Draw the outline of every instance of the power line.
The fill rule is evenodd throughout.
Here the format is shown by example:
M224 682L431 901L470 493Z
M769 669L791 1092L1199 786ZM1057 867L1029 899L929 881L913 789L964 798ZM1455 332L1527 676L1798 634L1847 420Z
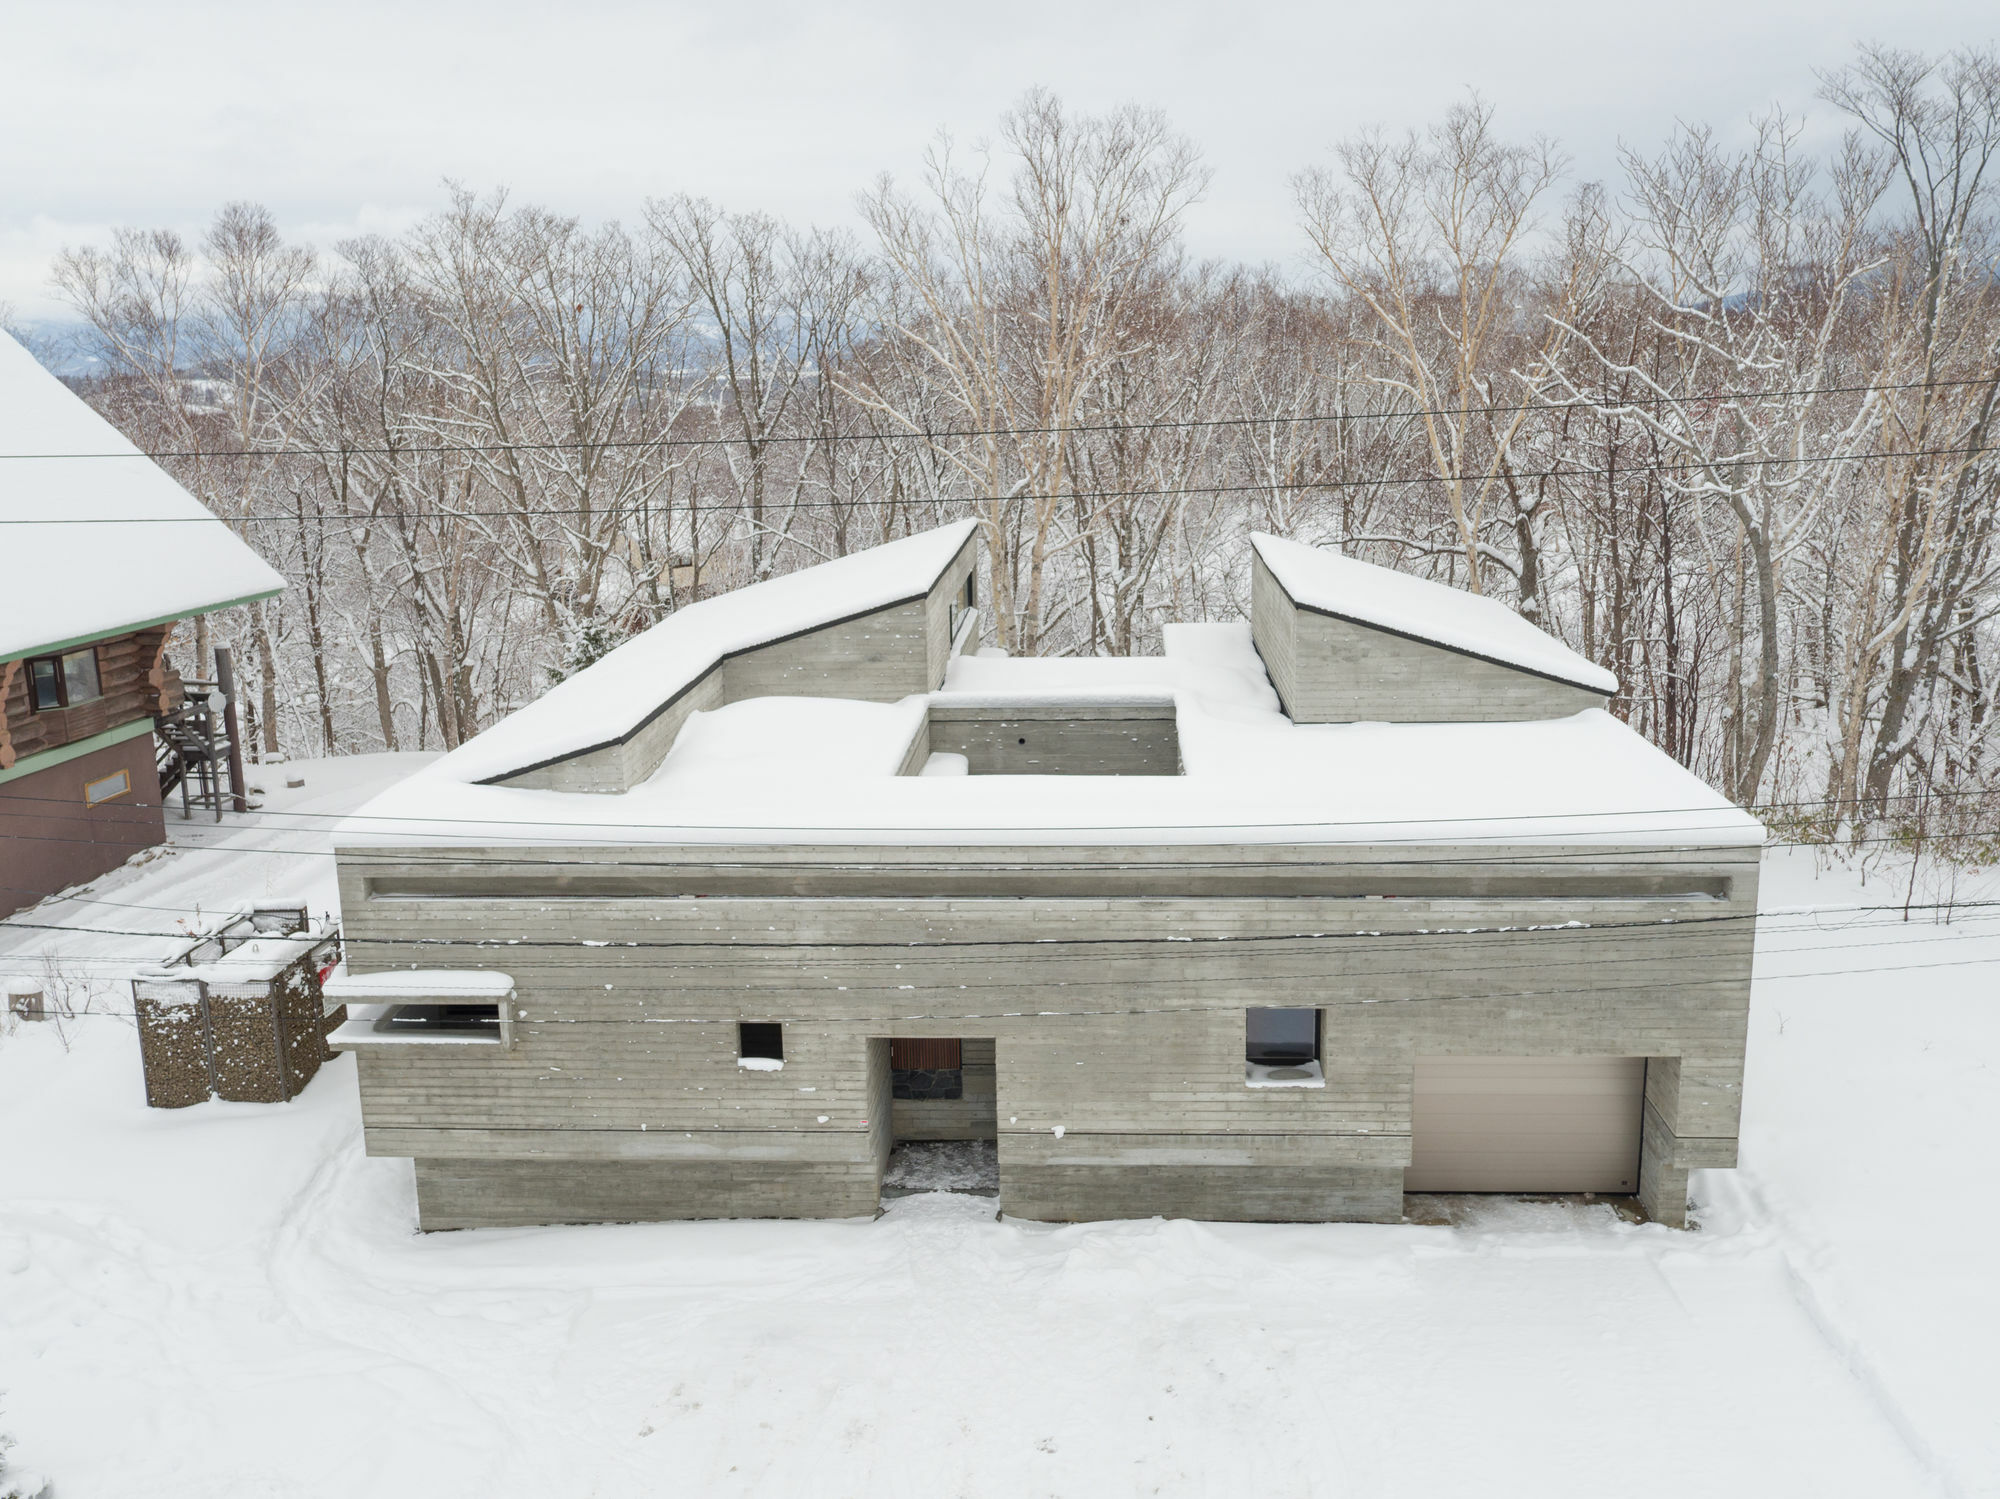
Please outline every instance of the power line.
M820 863L775 865L767 862L596 858L543 860L531 852L538 849L582 847L641 850L657 846L701 848L703 844L677 844L671 839L611 843L592 838L524 837L470 832L429 835L463 840L467 847L494 846L530 851L513 857L465 857L451 847L359 843L346 848L246 847L229 844L170 844L175 852L338 856L358 866L405 866L422 863L519 866L526 859L548 869L601 868L618 870L769 871L808 869L812 871L949 873L953 866L921 862ZM1650 859L1661 853L1683 856L1735 853L1774 848L1827 846L1813 840L1767 840L1757 843L1740 843L1573 846L1536 853L1487 856L1476 853L1395 861L1176 861L1166 866L1084 861L1063 865L1030 861L1011 867L1021 874L1176 869L1258 869L1276 871L1335 866L1358 873L1389 867L1431 867L1588 860ZM716 843L714 847L757 846L779 853L822 845L797 837L774 841L770 829L722 827L696 830L662 825L653 831L743 832L739 845ZM1359 839L1335 843L1300 838L1292 844L1260 840L1245 847L1295 846L1364 848L1397 847L1437 843L1433 837ZM902 847L896 843L868 844L839 840L840 833L978 833L984 829L813 828L810 832L844 847ZM1621 828L1597 835L1642 838L1730 830L1735 824L1714 824L1663 828ZM11 834L8 841L103 846L106 840L55 835ZM1467 846L1514 849L1523 841L1543 842L1529 835L1473 837ZM1255 827L1311 829L1309 822L1278 824L1217 824L1215 831ZM1842 847L1904 839L1900 833L1841 840ZM1043 844L996 843L961 845L1012 851L1048 847ZM1158 843L1160 849L1209 846L1198 842ZM1118 829L1085 827L1052 831L1088 833ZM315 833L314 828L278 828L273 831ZM1992 829L1953 837L1997 836ZM505 821L497 819L488 826L505 828ZM957 867L981 873L977 865ZM1083 841L1078 847L1103 846Z
M1603 983L1564 988L1499 989L1449 994L1417 994L1361 999L1322 998L1312 1009L1372 1009L1394 1006L1446 1003L1455 1004L1670 990L1678 993L1709 987L1736 988L1770 982L1899 973L2000 964L1998 953L1992 957L1955 959L1862 969L1841 968L1758 975L1747 973L1707 979L1680 978L1667 983ZM932 1008L901 1013L846 1014L755 1012L758 1020L801 1025L890 1025L905 1021L926 1023L1228 1013L1243 1006L1210 1004L1128 1006L1080 1009L1017 1009L947 1013ZM533 1015L522 1018L521 1025L551 1029L568 1026L734 1025L742 1018L734 1014L599 1018ZM1596 959L1533 965L1539 970L1566 967L1601 969L1622 960ZM132 1021L140 1018L136 1012L92 1009L67 1018L95 1015ZM1370 972L1370 979L1418 977L1439 969ZM602 986L541 986L543 992L603 993ZM1058 988L1130 987L1129 981L1059 983ZM798 995L796 982L762 991L743 985L740 992ZM1019 989L1017 984L940 986L954 992L969 989ZM1297 975L1317 979L1323 974Z
M1683 858L1788 848L1846 848L1907 841L1902 833L1840 839L1837 845L1810 839L1770 839L1755 845L1736 843L1554 848L1534 853L1484 852L1398 859L1346 860L1176 861L1166 866L1084 861L1062 864L1029 862L1009 867L1008 873L1027 875L1055 873L1113 873L1143 869L1294 871L1331 868L1362 875L1381 870L1548 865L1584 861L1612 864L1631 859L1639 871L1658 867L1658 856L1664 853ZM502 844L528 852L502 857L470 856L454 848L354 846L344 850L279 846L247 847L230 844L166 844L171 852L340 858L365 871L372 866L407 868L431 863L456 867L488 865L518 869L528 860L541 870L604 869L619 871L778 872L808 868L815 872L936 874L953 868L935 863L872 861L857 863L774 864L768 861L735 861L589 858L545 859L532 850L579 846L556 838ZM1320 846L1361 848L1411 845L1435 841L1427 839L1381 839ZM32 835L10 835L11 841L101 845L99 840ZM2000 830L1985 829L1935 837L1946 843L2000 836ZM775 853L814 845L794 842L764 844ZM1049 847L1041 844L978 845L1013 851ZM640 850L660 845L633 843L596 845L604 849L621 848ZM1506 899L1501 897L1423 895L1412 899ZM498 896L482 898L540 900L548 895ZM1488 846L1496 850L1519 848L1518 844L1495 841ZM1632 836L1659 833L1659 829L1632 829ZM986 872L980 866L957 866L970 874ZM798 898L775 894L742 898L774 899ZM1214 895L1200 892L1186 898L1213 899ZM923 897L898 895L873 898L914 899ZM1162 849L1203 845L1161 844ZM937 899L971 898L944 893ZM1258 843L1251 847L1277 847L1289 845ZM311 833L314 829L278 829ZM1667 829L1673 833L1701 829ZM633 898L574 896L565 898ZM0 932L8 921L0 917Z
M901 427L892 430L771 435L756 440L759 447L901 440L943 441L970 439L1407 420L1429 417L1502 415L1537 409L1555 411L1576 409L1578 402L1532 402L1424 407L1375 412L1315 412L1200 419L1188 418L1142 422L1098 422L1026 427L940 428ZM642 449L648 450L744 445L746 438L719 436L705 437L620 438L391 445L292 445L280 448L158 449L121 453L57 452L0 454L0 459L224 459L278 457L421 456L444 453ZM1635 408L1988 386L1992 377L1836 386L1808 386L1741 391L1706 391L1678 395L1606 397L1589 408L1611 414Z
M784 970L787 991L799 988L798 974L817 965L767 954L798 951L841 956L857 951L875 955L847 966L901 972L930 955L976 949L981 970L1005 964L1064 964L1076 961L1071 949L1144 948L1191 956L1201 949L1359 943L1366 947L1364 961L1377 955L1415 952L1438 943L1475 944L1482 957L1473 967L1368 968L1360 975L1372 979L1431 977L1442 973L1498 971L1520 966L1493 962L1491 952L1639 933L1651 941L1709 937L1708 927L1735 927L1749 936L1839 935L1883 926L1910 930L1906 918L1820 925L1819 917L1894 916L1904 912L1948 912L1970 922L1995 920L2000 900L1812 908L1780 912L1602 921L1520 922L1475 926L1201 935L990 937L803 941L763 936L749 943L732 934L687 939L453 938L341 937L344 949L378 947L409 955L413 948L463 948L494 957L515 953L571 953L588 956L591 970L661 974L663 962L681 971ZM1983 939L1990 934L1977 932L1947 936L1872 938L1859 942L1756 949L1756 955L1861 949ZM1532 966L1607 968L1658 961L1657 951L1624 955L1616 951L1553 960L1539 957ZM22 923L32 930L198 942L203 934ZM134 966L147 961L137 954L90 954L71 951L21 957ZM565 984L536 981L536 993L602 993L602 983ZM1053 981L1052 988L1129 987L1130 978ZM1017 987L1013 984L945 982L927 986L953 991ZM663 951L709 953L713 956L665 959L637 954ZM1721 949L1708 955L1727 962L1751 956ZM1639 988L1679 987L1684 975ZM1315 978L1326 974L1317 969L1278 977ZM1301 951L1275 953L1275 957L1306 957ZM1012 957L994 950L1018 950Z
M1434 474L1342 479L1325 478L1166 487L1007 493L902 502L906 510L1075 500L1158 499L1382 488L1447 481ZM329 524L419 519L532 519L583 516L673 515L671 505L656 511L648 507L559 507L331 512L304 515L284 512L245 512L226 517L227 522L303 520ZM2000 445L1983 444L1962 448L1929 448L1757 458L1637 462L1621 466L1621 472L1685 473L1700 470L1798 466L1886 459L1971 456L2000 450ZM206 513L196 516L3 518L0 526L213 524L225 518ZM831 510L858 511L879 501L794 500L767 505L769 511ZM1510 471L1516 480L1591 474L1588 468L1560 466ZM747 502L736 499L683 507L715 516L745 511Z
M1360 827L1395 825L1435 826L1527 822L1539 823L1575 819L1699 815L1748 811L1731 805L1625 807L1609 813L1596 811L1504 814L1468 814L1451 817L1391 817L1249 823L1244 822L1095 824L1083 828L1088 831L1121 831ZM482 826L631 829L631 817L601 822L574 818L554 818L425 816L281 809L260 815L267 817L312 819L324 822L440 824L455 823ZM954 829L950 831L1060 832L1076 830L1073 824L1013 824ZM712 831L732 829L730 824L647 823L650 829L672 831ZM1791 807L1829 808L1837 805L1822 798L1759 804L1760 809ZM174 804L167 800L156 803L121 800L117 805L145 810L167 810ZM880 827L871 824L845 830L888 831L914 834L936 830L914 827ZM17 796L9 799L75 806L74 797ZM1922 798L1926 792L1896 794L1886 799ZM1952 794L1979 794L1970 789ZM899 776L889 780L917 779Z
M1397 817L1255 824L1232 822L1212 824L1098 824L1098 830L1133 831L1164 827L1311 827L1378 826L1386 823L1425 825L1527 821L1540 822L1606 816L1657 816L1740 811L1755 817L1798 810L1839 811L1851 808L1863 798L1804 797L1763 801L1740 807L1733 803L1658 807L1622 808L1613 814L1593 812L1496 814L1468 814L1452 817ZM279 808L258 816L334 821L443 823L462 822L484 825L630 828L630 818L597 822L573 818L548 819L393 815L369 813L364 810L317 812L306 809ZM2000 797L2000 789L1939 787L1900 793L1887 792L1867 800L1891 803L1943 801L1966 797ZM176 805L169 797L157 802L119 799L118 806L146 810L170 811ZM1007 830L1043 832L1068 831L1069 825L1007 824ZM76 806L74 797L14 796L10 799ZM249 769L278 768L253 762ZM898 828L891 831L919 832L918 828Z

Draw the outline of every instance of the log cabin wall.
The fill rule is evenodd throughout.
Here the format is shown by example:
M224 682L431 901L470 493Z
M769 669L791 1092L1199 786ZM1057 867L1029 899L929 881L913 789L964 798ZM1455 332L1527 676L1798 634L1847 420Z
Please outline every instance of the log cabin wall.
M4 726L0 726L0 770L9 769L22 758L69 745L134 721L174 710L183 700L182 680L166 659L166 648L174 626L167 624L95 641L102 696L74 707L34 711L30 694L30 675L23 660L0 661L0 690L5 702Z
M151 719L180 705L184 688L164 655L173 627L170 623L95 641L101 696L71 707L34 711L26 661L52 652L0 661L0 916L13 913L49 894L105 873L165 837Z

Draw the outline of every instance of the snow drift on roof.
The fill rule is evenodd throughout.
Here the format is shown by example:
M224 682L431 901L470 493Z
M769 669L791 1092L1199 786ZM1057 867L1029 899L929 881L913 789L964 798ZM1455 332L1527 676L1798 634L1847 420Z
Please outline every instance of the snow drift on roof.
M971 537L978 522L966 519L686 606L479 735L440 762L442 773L464 781L485 781L621 741L724 657L925 595Z
M514 980L506 973L490 970L429 970L400 969L368 974L350 974L343 972L324 981L321 992L328 1002L344 1003L350 1001L494 1000L513 998L515 989Z
M1362 625L1383 629L1608 695L1617 691L1617 679L1497 601L1267 534L1253 533L1252 542L1263 561L1295 603Z
M0 333L0 554L6 558L5 586L0 586L0 661L276 594L284 580L219 520L8 336Z

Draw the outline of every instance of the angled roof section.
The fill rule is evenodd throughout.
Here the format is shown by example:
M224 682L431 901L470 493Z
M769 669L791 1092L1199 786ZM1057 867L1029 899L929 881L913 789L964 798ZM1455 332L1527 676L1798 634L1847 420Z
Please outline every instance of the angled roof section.
M274 595L285 581L223 523L12 339L0 332L0 585L0 660L14 659Z
M1498 601L1265 533L1252 533L1252 544L1267 568L1296 606L1606 696L1617 692L1617 679Z
M966 519L685 606L470 740L439 763L452 778L467 781L500 781L526 771L613 747L630 739L728 658L926 597L973 539L978 522Z

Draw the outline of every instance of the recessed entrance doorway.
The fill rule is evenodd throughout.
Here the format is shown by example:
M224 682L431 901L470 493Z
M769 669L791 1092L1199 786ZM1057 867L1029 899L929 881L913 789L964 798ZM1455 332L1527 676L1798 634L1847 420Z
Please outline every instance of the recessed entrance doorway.
M892 1144L881 1187L884 1200L924 1192L951 1192L998 1197L996 1045L990 1038L890 1038Z

